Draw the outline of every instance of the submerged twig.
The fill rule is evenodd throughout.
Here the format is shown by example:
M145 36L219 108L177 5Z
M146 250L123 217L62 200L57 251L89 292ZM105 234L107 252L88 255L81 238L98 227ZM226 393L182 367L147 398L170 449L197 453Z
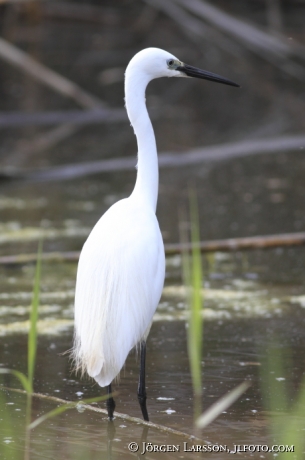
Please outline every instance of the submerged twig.
M226 410L251 386L251 381L244 381L239 385L218 400L213 404L200 416L196 422L196 426L201 429L203 429L211 423L222 413Z
M115 418L123 419L124 420L138 424L144 425L176 436L185 438L190 440L203 442L202 439L181 431L173 429L169 427L162 425L150 422L145 421L139 418L130 416L122 413L114 412ZM33 393L32 396L33 397L50 401L60 404L74 404L75 401L64 400L59 398L39 393ZM84 403L83 408L91 411L103 414L107 416L108 414L107 410L97 407L85 404ZM5 387L0 387L0 390L6 390L15 392L23 394L27 394L24 390ZM81 401L78 402L81 403Z
M234 238L218 240L202 241L197 244L201 252L219 252L255 249L264 249L289 246L298 246L305 245L305 232L299 232L297 233L292 233L273 235L258 236ZM51 252L42 254L40 259L51 262L73 262L79 259L80 251L71 251L69 252ZM0 257L0 264L8 265L13 264L21 264L34 262L37 258L37 254L33 253L25 254L3 256ZM194 246L192 243L165 244L165 252L166 256L170 256L192 250Z
M178 153L165 152L158 154L159 168L189 166L200 163L220 161L257 154L268 153L277 153L285 151L301 150L305 148L305 135L296 135L294 136L280 136L276 138L244 141L191 149L187 151ZM99 173L104 172L130 170L135 170L136 159L132 157L126 158L117 158L83 163L73 164L45 169L17 171L7 173L7 179L38 181L52 181L67 180ZM1 178L5 179L6 171L2 171Z

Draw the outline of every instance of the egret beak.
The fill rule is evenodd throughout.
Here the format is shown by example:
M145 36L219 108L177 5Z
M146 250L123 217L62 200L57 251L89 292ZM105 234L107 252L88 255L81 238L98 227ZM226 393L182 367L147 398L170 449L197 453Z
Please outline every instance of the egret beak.
M182 63L183 64L175 69L186 74L187 76L197 78L204 79L236 87L240 87L241 86L232 81L217 74L212 73L208 71L202 70L198 68Z

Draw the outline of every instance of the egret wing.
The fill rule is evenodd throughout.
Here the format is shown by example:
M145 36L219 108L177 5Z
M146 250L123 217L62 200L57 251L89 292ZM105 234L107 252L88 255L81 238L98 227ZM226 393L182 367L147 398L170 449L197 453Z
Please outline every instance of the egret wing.
M159 227L156 217L152 211L137 207L127 199L119 202L112 206L96 225L89 236L83 248L79 262L77 278L75 305L75 356L77 365L88 372L102 386L107 386L120 371L130 350L142 339L150 325L163 288L165 264L164 249Z

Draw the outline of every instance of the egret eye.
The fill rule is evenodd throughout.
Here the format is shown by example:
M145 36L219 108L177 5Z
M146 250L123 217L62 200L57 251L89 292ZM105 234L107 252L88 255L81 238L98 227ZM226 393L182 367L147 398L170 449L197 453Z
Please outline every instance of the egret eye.
M169 69L173 69L173 70L177 69L177 66L178 68L180 64L181 65L180 61L173 59L169 59L168 58L167 63Z

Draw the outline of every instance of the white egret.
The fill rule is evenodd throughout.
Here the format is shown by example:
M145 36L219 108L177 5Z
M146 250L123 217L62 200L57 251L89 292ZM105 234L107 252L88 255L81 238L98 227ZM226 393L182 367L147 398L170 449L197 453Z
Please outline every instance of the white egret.
M158 164L156 144L153 128L145 105L145 91L148 83L153 79L161 77L194 77L234 86L240 86L218 75L193 67L182 62L170 53L156 48L149 48L141 51L134 56L128 65L125 76L125 97L127 113L136 136L138 147L138 165L136 184L130 196L115 203L101 218L94 227L82 249L78 265L75 300L75 336L73 352L76 368L88 373L102 387L108 387L109 398L107 402L109 420L112 420L115 404L111 394L111 383L120 372L131 349L138 345L140 349L140 374L138 388L138 397L144 420L149 420L146 405L145 372L146 339L148 335L154 314L160 299L165 277L165 259L163 242L156 215L156 210L158 191Z

